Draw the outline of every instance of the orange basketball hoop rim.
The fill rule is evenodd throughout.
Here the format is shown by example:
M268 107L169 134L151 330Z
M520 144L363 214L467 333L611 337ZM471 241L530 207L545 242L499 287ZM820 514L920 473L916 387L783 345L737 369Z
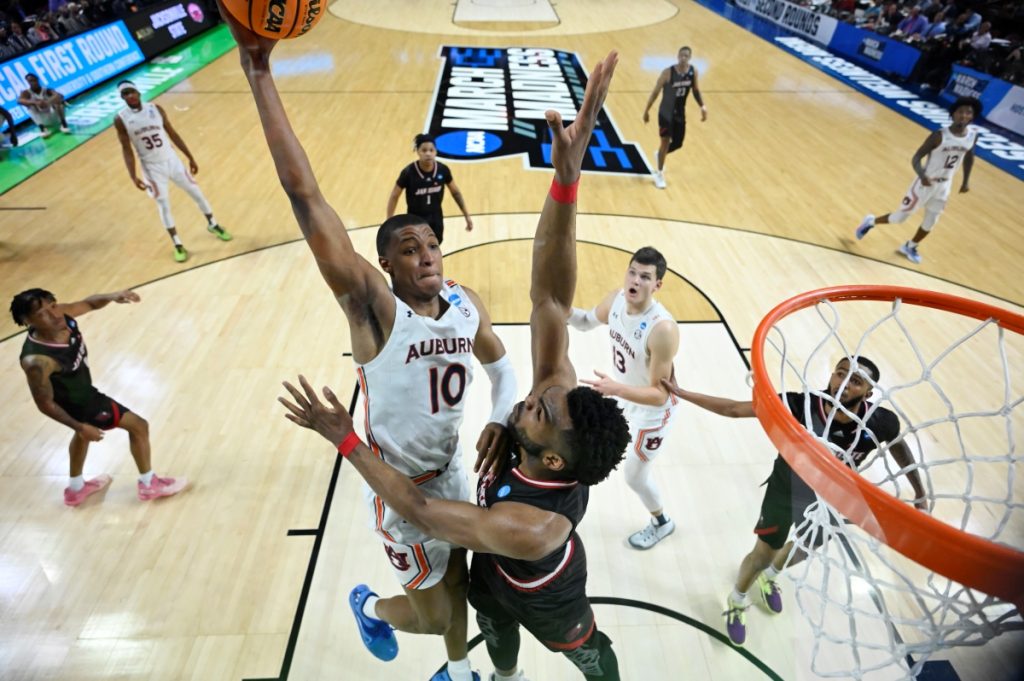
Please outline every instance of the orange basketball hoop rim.
M989 305L951 295L904 287L864 285L829 287L800 294L779 304L766 315L757 328L752 344L753 394L754 411L770 439L793 470L830 505L869 534L919 564L954 581L1011 603L1024 613L1024 553L952 527L900 500L866 480L836 457L794 418L774 389L765 365L764 348L770 331L781 318L824 301L895 301L942 310L981 320L995 320L1000 327L1024 336L1024 316Z

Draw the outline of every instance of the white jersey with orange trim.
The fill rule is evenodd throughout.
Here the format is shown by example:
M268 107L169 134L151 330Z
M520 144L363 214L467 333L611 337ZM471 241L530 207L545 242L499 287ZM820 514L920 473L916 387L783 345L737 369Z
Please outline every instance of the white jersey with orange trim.
M393 467L415 480L444 470L459 451L459 432L464 412L464 397L473 374L473 345L480 322L479 312L461 286L448 279L439 294L449 308L437 319L418 315L397 296L394 326L386 344L374 359L357 367L358 378L364 395L364 425L367 443L376 454Z
M163 117L155 104L144 102L138 112L127 106L117 114L124 125L138 155L140 161L143 165L176 157L171 146L171 142L164 125Z
M967 153L973 149L978 136L978 130L972 126L968 126L963 136L956 136L948 126L941 129L942 138L939 146L931 151L925 169L924 176L933 181L946 182L951 181L956 171L961 165Z
M645 387L650 385L650 355L647 345L648 338L655 325L664 320L675 320L660 302L652 300L651 305L639 315L628 315L624 292L620 290L616 295L609 310L608 329L612 351L613 379L624 384L637 387ZM663 405L651 406L629 403L632 407L649 411L662 411L676 400L667 400Z

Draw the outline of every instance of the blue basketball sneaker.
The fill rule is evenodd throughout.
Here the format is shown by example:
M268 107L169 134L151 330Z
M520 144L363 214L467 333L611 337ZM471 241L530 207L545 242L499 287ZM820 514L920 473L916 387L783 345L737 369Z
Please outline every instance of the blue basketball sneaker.
M446 667L431 677L430 681L451 681L451 678ZM481 681L481 678L478 672L472 671L472 681Z
M369 596L377 596L364 584L360 584L353 589L349 597L349 603L355 617L361 638L367 649L376 657L384 661L394 660L398 653L398 645L391 626L382 620L369 617L363 613L363 604Z

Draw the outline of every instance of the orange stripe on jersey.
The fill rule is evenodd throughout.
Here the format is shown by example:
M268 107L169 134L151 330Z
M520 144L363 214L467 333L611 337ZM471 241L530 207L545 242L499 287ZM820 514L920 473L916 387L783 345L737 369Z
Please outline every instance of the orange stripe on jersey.
M420 570L417 576L410 581L405 588L414 589L424 582L431 572L428 560L422 544L414 544L412 546L417 564Z
M373 435L370 423L370 398L366 378L363 368L357 367L356 371L359 384L364 396L364 430L369 447L377 457L383 460L382 452Z
M392 535L383 529L383 522L385 507L383 501L379 496L375 495L374 498L374 502L376 526L376 530L390 541L396 541Z

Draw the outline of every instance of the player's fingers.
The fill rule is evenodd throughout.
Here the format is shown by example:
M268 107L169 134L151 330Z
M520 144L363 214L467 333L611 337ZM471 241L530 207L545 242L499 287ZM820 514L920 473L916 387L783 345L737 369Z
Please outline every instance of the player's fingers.
M592 386L592 387L597 385L597 381L595 381L587 379L579 379L579 383L590 386Z
M286 400L286 399L282 397L277 397L278 401L289 411L293 414L300 417L305 417L305 413L302 409Z
M337 397L328 386L324 386L323 393L328 402L335 411L339 412L344 410Z
M310 423L304 419L302 419L291 414L285 414L286 418L300 426L309 429L313 429Z
M596 375L602 379L607 378L607 375L598 370L594 370L595 375Z
M297 388L285 380L282 384L291 395L299 407L304 410L309 410L310 405Z
M547 110L545 113L545 118L552 132L553 136L559 136L563 129L563 123L561 115L557 111L551 110Z
M320 406L321 404L314 389L305 377L300 374L299 377L300 384L305 392L307 399L312 406Z

